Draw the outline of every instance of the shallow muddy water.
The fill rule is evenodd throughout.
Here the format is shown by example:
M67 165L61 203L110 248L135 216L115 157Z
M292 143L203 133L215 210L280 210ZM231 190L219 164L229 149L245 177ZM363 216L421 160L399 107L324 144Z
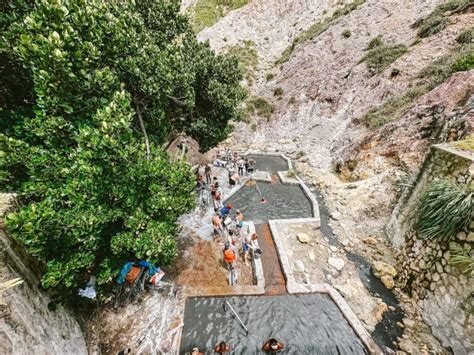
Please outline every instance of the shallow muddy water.
M299 185L274 184L262 182L257 182L255 186L245 186L225 202L232 203L235 209L240 209L246 220L254 221L257 224L266 223L272 219L308 218L313 216L312 205ZM262 205L260 202L263 196L268 202Z
M232 354L262 354L260 348L266 340L273 337L284 343L286 349L280 354L367 354L366 349L335 304L328 296L320 294L292 296L288 295L271 297L261 296L202 298L191 298L186 301L185 316L185 322L181 342L180 354L184 354L195 346L207 354L211 354L213 346L221 341L225 341L232 346ZM224 307L225 301L229 302L249 330L248 335L228 307Z
M275 174L279 171L285 171L289 169L287 160L279 156L261 155L248 155L247 158L254 159L256 162L256 169L260 171L265 171L271 174Z

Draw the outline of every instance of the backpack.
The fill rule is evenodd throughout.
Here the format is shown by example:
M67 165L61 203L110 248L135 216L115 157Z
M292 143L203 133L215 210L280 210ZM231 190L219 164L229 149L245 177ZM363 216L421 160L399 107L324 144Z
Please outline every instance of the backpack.
M219 200L217 201L221 200L221 193L218 191L216 191L214 195L216 200Z
M140 273L141 269L140 267L136 266L132 266L132 267L128 273L127 274L125 278L126 281L131 284L137 279Z
M224 260L229 263L234 262L235 260L235 253L232 249L228 249L224 251Z

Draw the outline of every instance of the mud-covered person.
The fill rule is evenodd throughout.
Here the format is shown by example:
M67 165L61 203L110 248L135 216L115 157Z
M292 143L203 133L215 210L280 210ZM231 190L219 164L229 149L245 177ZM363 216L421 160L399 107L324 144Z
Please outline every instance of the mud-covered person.
M223 341L222 341L214 347L214 352L219 354L223 354L228 353L231 351L231 347L230 345Z
M284 349L284 344L280 342L273 338L268 340L267 340L262 347L262 351L266 353L275 354L279 352Z

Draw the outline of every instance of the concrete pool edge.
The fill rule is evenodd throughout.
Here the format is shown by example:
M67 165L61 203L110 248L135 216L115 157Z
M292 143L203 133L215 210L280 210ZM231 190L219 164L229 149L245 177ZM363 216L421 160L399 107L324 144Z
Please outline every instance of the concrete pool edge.
M278 228L278 223L289 224L301 224L312 223L319 222L319 219L311 218L305 219L296 219L270 220L269 224L279 260L281 265L283 274L286 279L286 287L289 294L297 295L298 294L323 293L327 294L337 306L354 331L366 347L370 354L382 354L382 352L350 307L340 293L327 283L315 284L305 284L297 283L293 274L293 270L291 266L282 240L279 233Z

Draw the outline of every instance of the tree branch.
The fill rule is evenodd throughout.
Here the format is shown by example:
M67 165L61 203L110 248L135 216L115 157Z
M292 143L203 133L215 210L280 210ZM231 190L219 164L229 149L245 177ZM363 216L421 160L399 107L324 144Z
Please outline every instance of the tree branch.
M136 105L136 110L139 122L140 127L144 136L146 148L147 160L148 158L149 161L151 152L150 151L150 146L148 136L145 127L140 107L140 101L139 103L136 99L135 101Z

